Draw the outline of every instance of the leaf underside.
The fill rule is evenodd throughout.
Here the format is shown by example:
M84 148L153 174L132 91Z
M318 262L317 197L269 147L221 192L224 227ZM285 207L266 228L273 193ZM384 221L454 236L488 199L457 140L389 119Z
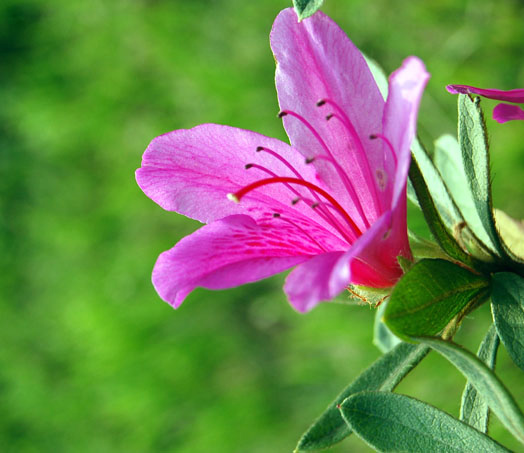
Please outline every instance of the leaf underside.
M341 411L345 420L353 429L358 436L376 450L384 452L453 452L470 453L474 451L497 452L507 452L507 450L492 439L446 413L432 406L407 396L386 392L362 392L349 397L341 406Z
M361 374L345 389L340 394L306 432L299 441L296 451L312 451L331 446L347 437L352 431L344 421L337 406L343 402L350 395L366 390L392 391L409 372L427 355L429 348L423 345L416 345L401 343L388 353L383 355Z

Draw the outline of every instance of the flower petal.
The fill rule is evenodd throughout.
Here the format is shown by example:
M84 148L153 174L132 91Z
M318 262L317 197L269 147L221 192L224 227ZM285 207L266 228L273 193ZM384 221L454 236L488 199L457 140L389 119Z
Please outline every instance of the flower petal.
M285 282L284 289L292 306L299 312L304 313L310 310L320 302L329 300L336 296L345 287L331 287L330 282L334 268L344 252L331 252L316 256L301 264L288 275ZM347 279L346 285L350 282Z
M312 222L317 222L332 230L306 203L299 203L291 208L291 202L299 193L310 198L312 194L300 187L293 187L294 192L285 184L273 184L257 189L245 196L239 205L227 199L227 195L255 181L269 177L268 173L258 168L245 169L245 164L254 163L279 176L296 176L282 161L267 152L255 152L260 145L277 153L296 169L303 178L319 184L315 169L305 163L304 158L286 143L250 131L214 124L204 124L188 130L177 130L155 138L145 151L141 167L136 172L137 181L143 192L165 209L174 211L206 223L234 214L247 214L255 218L269 218L273 212L289 212L291 216L299 216Z
M524 120L524 110L521 108L515 105L501 103L494 107L493 114L493 119L500 123L504 123L508 121L515 120Z
M384 113L383 126L384 134L391 144L396 154L397 163L393 181L393 197L392 202L394 206L399 196L405 192L406 185L410 162L410 150L413 139L416 133L416 126L418 110L421 98L429 76L422 61L416 57L408 57L403 62L402 66L390 75L388 96ZM386 169L386 174L392 175L391 170Z
M211 289L220 289L232 287L265 278L308 260L312 256L323 253L323 249L305 234L298 232L293 225L277 223L278 219L271 223L258 223L247 215L232 215L204 226L192 234L184 238L171 249L161 254L156 262L153 274L153 283L160 297L176 308L195 287L199 286Z
M491 99L515 103L524 103L524 89L503 90L495 89L484 89L466 85L448 85L446 88L450 94L476 94Z
M298 23L294 10L290 8L281 12L274 22L270 37L272 49L277 62L276 83L280 107L290 110L305 118L324 141L335 160L349 177L370 223L380 215L380 203L377 197L385 195L376 193L374 169L382 165L382 145L369 139L370 135L380 132L384 101L365 60L359 51L335 22L320 12ZM327 154L319 142L303 123L289 114L284 119L284 125L292 144L306 156ZM323 161L315 163L321 176L353 218L359 217L355 201L351 196L331 163ZM316 101L326 98L337 104L341 111L329 103L320 108L315 107ZM349 120L354 132L350 132L348 125L344 126L345 118ZM325 116L331 112L337 115L327 122Z
M292 306L299 312L307 312L321 302L333 299L351 283L375 287L388 287L394 285L398 278L402 275L402 271L397 261L397 256L401 255L410 258L411 254L407 240L403 243L393 236L407 231L405 214L403 224L393 224L392 212L387 212L345 252L337 252L325 253L314 257L298 266L287 276L284 289ZM398 249L399 244L405 248Z

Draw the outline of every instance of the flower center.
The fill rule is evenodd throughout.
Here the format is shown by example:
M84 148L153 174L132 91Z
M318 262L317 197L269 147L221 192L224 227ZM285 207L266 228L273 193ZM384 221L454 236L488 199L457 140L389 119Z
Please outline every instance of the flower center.
M246 170L254 168L270 176L247 185L234 193L228 194L228 198L238 203L247 194L262 187L277 184L283 184L294 196L291 202L294 205L302 201L312 208L316 215L331 226L350 244L363 234L362 230L344 208L332 195L322 188L304 179L294 166L278 153L264 146L258 146L255 152L263 152L280 161L294 176L281 176L269 169L256 163L249 163L245 165ZM361 141L353 125L345 113L335 102L327 98L321 100L317 103L317 107L329 106L334 110L325 117L326 121L334 119L340 122L347 132L352 146L356 153L356 160L366 180L371 182L371 196L378 212L382 212L376 186L383 192L387 184L387 175L384 170L378 169L373 172ZM306 127L325 153L306 158L305 163L310 164L319 160L325 161L332 166L347 192L366 230L371 226L365 213L360 199L350 178L346 172L336 160L333 154L317 130L301 115L293 111L285 109L278 113L280 118L287 116L293 117ZM273 218L292 224L322 249L325 250L314 238L292 221L286 218L280 213L274 213ZM382 139L395 158L394 162L396 167L396 158L391 144L387 138L381 134L373 134L369 139ZM306 188L307 194L303 194Z

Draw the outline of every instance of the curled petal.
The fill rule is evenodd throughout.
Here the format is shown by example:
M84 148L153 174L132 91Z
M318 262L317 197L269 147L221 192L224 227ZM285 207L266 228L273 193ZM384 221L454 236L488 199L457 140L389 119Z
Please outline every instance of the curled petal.
M448 85L446 88L450 94L476 94L491 99L514 103L524 103L524 89L501 90L497 89L484 89L466 85Z
M302 313L309 311L321 301L328 301L340 293L349 282L349 274L344 278L338 279L337 283L344 280L344 284L332 285L330 283L333 272L339 260L344 254L344 252L333 252L322 254L314 257L303 263L291 272L286 279L284 289L292 306L298 311Z
M515 120L524 120L524 110L518 106L507 104L501 103L494 107L493 114L493 119L500 123L504 123L508 121Z
M410 162L410 148L416 132L416 125L418 110L421 98L429 76L422 61L416 57L410 57L405 59L401 67L394 72L389 79L389 88L383 120L384 128L384 134L388 139L396 153L397 167L394 176L393 205L403 192L406 186Z

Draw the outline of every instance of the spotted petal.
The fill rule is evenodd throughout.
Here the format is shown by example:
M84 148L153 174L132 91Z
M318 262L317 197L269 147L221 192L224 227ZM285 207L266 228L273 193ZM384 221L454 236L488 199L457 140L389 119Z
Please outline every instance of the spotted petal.
M176 308L194 288L198 286L210 289L219 289L228 288L255 281L270 276L308 260L314 256L325 252L318 243L312 240L305 230L297 232L295 226L278 223L278 219L270 223L258 222L245 215L232 215L204 226L192 234L184 238L171 249L161 254L157 261L153 273L153 283L160 296Z

